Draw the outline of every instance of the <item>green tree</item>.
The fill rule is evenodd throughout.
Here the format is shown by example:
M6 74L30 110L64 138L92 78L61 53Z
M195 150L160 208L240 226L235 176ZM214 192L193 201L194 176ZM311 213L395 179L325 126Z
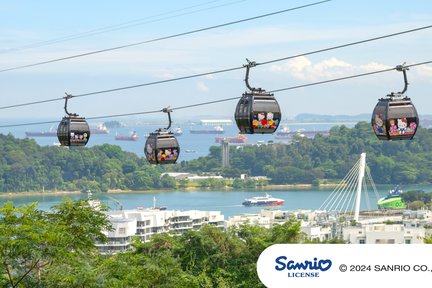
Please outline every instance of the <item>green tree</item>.
M54 212L44 212L36 209L36 203L19 207L15 207L12 202L7 202L0 209L0 259L0 267L2 275L0 279L2 286L17 287L63 287L58 284L66 281L64 287L70 287L70 284L84 281L83 274L91 274L88 270L91 258L96 253L95 240L104 241L105 235L100 231L111 228L109 222L103 213L92 208L84 201L76 201L66 200L54 207Z

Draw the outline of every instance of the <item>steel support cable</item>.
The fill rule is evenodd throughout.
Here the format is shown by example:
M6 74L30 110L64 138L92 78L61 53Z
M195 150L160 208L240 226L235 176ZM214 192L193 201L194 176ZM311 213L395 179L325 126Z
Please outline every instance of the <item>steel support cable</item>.
M358 173L357 173L354 178L350 185L346 187L344 195L344 199L343 203L340 204L340 210L338 210L345 213L347 212L352 201L352 199L355 194L357 186L358 178Z
M129 28L174 18L176 17L198 13L204 11L236 4L247 0L242 0L234 1L200 9L186 12L179 13L179 12L210 4L222 1L220 0L213 0L195 5L182 8L154 15L117 24L115 24L94 29L79 33L72 34L60 37L55 38L50 40L41 41L31 44L24 45L19 47L8 48L0 51L0 54L2 54L45 46L67 41L83 38L110 32ZM175 14L170 16L165 16L165 15Z
M338 81L364 76L391 71L397 69L395 68L386 69L372 72L338 78L322 81L290 87L274 90L272 91L283 91L301 88L306 87ZM173 110L177 110L208 105L229 101L235 100L241 98L241 96L237 97L233 97L221 99L205 102L182 106L172 108ZM148 111L119 114L102 116L88 117L89 120L94 119L108 118L128 116L137 115L148 114L161 112L163 110L155 110L153 111ZM26 126L44 124L54 123L52 120L47 122L37 122L17 124L4 125L0 125L0 128L16 127L21 126ZM29 103L25 103L13 105L0 107L0 110L4 109L30 105ZM54 98L56 99L42 100L44 101L32 102L33 104L64 100L64 98ZM423 62L409 65L405 67L411 67L428 64L432 63L432 61ZM76 97L76 96L71 95L71 98Z
M343 189L344 185L345 184L346 184L348 180L354 172L357 164L357 162L339 183L329 196L326 199L320 207L319 209L329 210L328 209L329 205L333 205L336 200L334 199L338 199L341 190Z
M326 199L319 208L319 210L329 210L328 207L333 207L335 202L340 196L340 192L351 176L352 175L354 174L356 165L360 165L359 164L358 160L356 163L339 183L336 187Z
M74 95L71 95L71 98L88 96L107 93L114 92L131 89L142 87L149 86L194 78L216 74L224 73L242 69L244 69L244 66L235 67L219 70L180 77L157 81L116 88L109 89ZM354 75L338 78L327 80L306 84L273 90L269 91L269 93L273 93L290 90L312 86L360 77L392 71L396 69L396 67L382 70L375 71ZM4 106L0 106L0 110L20 107L39 104L44 103L58 101L63 101L63 98L54 98L43 100L30 102L11 105ZM318 53L318 51L326 50L331 50L331 48L328 48L315 51L297 55L270 61L258 63L256 64L264 65L268 63L272 63L278 61L282 61L289 58L300 57L307 54ZM432 63L432 61L423 62L409 65L405 67L411 67L428 64ZM348 47L348 44L344 45Z
M357 171L359 167L359 162L357 162L350 171L346 178L345 177L344 183L340 182L340 188L336 195L330 204L329 210L338 210L339 208L339 204L345 193L344 193L348 186L349 187L350 187L353 180L357 175Z
M348 182L348 185L344 186L340 193L339 192L340 195L338 199L338 202L334 203L335 210L337 210L341 211L343 207L342 206L341 201L344 200L344 204L346 200L351 190L350 190L358 177L358 172L360 164L358 161L355 166L355 170Z
M137 42L109 48L79 54L58 58L40 62L36 63L18 66L4 69L0 70L0 73L15 70L21 69L53 63L57 62L81 57L93 55L117 50L141 45L155 42L179 37L219 28L241 23L254 20L288 12L320 4L332 1L330 0L326 0L322 1L316 2L278 11L238 20L216 25L198 29L194 30L161 37L149 40Z

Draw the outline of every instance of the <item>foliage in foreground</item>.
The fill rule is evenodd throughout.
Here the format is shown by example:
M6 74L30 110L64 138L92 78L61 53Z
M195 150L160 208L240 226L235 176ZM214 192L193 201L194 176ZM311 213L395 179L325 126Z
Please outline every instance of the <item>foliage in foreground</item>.
M50 212L38 211L35 204L15 208L12 202L5 203L0 210L0 287L262 287L256 273L256 262L261 252L267 247L276 243L299 243L304 241L299 222L294 220L270 229L244 225L226 232L209 225L205 226L199 231L190 231L180 236L174 236L166 234L157 234L147 243L134 242L135 250L110 256L102 256L95 248L95 241L103 241L105 237L101 230L111 228L104 214L89 207L85 201L77 201L65 200Z
M0 209L0 283L0 287L150 287L262 287L256 272L256 261L263 250L273 244L288 243L309 243L301 232L300 222L292 218L287 222L269 229L256 226L244 225L225 232L213 226L207 225L198 231L192 230L179 236L164 234L155 234L148 243L142 243L135 239L134 250L109 256L99 254L95 247L95 241L104 241L105 237L101 230L111 228L104 213L92 209L85 201L65 200L50 212L38 211L35 204L15 208L12 202L5 203ZM430 234L424 243L432 243Z

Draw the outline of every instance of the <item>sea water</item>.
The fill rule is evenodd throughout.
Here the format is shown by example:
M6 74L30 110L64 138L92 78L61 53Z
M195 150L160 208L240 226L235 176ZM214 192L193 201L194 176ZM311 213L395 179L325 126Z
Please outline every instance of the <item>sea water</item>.
M113 210L126 209L134 209L138 207L152 207L154 198L156 199L156 206L165 206L170 210L190 210L221 211L225 218L235 215L246 214L254 214L258 213L263 209L287 210L308 209L314 210L319 209L330 194L335 189L331 188L325 188L311 187L309 188L296 188L281 190L224 190L168 191L106 193L94 194L92 198L101 200L101 203L106 204ZM80 199L86 199L87 195L83 192L82 194L60 195L43 195L8 197L0 196L0 206L6 201L12 201L17 205L21 205L33 202L38 202L40 210L48 210L54 205L59 203L65 196L75 200ZM266 192L276 198L280 198L286 201L282 206L269 207L246 207L242 205L243 199L257 196L264 196ZM387 185L379 185L377 188L379 193L378 197L370 191L367 198L363 194L361 205L361 210L373 210L377 209L376 203L379 197L384 197L393 186ZM415 190L423 190L427 192L432 191L432 185L425 186L415 185L408 185L402 187L404 191Z
M224 134L191 134L189 129L210 129L214 127L210 126L204 126L192 123L172 124L172 131L179 126L184 133L180 136L176 136L181 149L179 161L186 161L203 157L208 155L210 146L221 145L216 142L216 137L234 137L239 131L235 124L223 126L224 130ZM143 125L139 122L133 123L129 121L126 127L110 129L110 134L91 134L87 147L105 144L118 145L125 151L136 153L140 157L144 157L144 146L146 139L146 135L162 127L166 127L166 125ZM0 133L5 134L10 133L18 138L26 138L25 131L37 132L42 131L56 131L58 125L54 124L44 124L42 125L36 125L6 128L0 128ZM329 130L332 126L343 125L349 127L353 127L354 123L293 123L287 125L291 131L306 130ZM259 144L271 142L278 143L288 143L288 140L277 140L276 134L260 134L246 135L248 144ZM49 146L58 144L57 137L34 137L33 139L40 145L45 146ZM139 137L139 141L121 141L115 140L116 134L127 135L135 130ZM96 127L97 123L88 122L91 127ZM14 123L17 121L6 121L5 123ZM286 125L282 122L280 129ZM34 120L27 122L35 122Z

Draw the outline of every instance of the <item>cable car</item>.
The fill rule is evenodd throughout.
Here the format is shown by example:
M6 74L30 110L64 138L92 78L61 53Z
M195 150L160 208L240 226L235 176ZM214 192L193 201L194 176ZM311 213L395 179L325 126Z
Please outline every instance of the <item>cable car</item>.
M267 92L260 88L254 88L250 86L248 80L250 67L256 66L256 62L251 62L247 60L249 64L245 65L246 69L245 83L247 87L250 91L243 94L236 107L235 116L236 123L241 133L250 134L260 133L263 134L273 134L277 129L281 120L281 113L279 105L273 94Z
M371 122L375 135L381 140L409 140L413 139L419 125L419 119L417 111L410 98L404 95L407 89L408 84L407 80L406 71L409 68L399 64L396 68L397 71L403 71L405 86L402 92L388 94L386 98L380 98L373 112Z
M170 113L172 110L168 108L164 108L162 111L168 113L169 121L169 125L167 128L163 128L159 129L154 132L150 133L146 141L144 150L146 157L147 161L151 164L174 164L177 160L180 153L180 148L177 140L173 133L169 130L171 126L171 118Z
M67 95L65 98L65 104L64 108L67 115L68 116L64 116L58 126L57 132L57 136L61 146L85 146L90 138L90 128L84 117L80 117L74 113L69 113L67 110L67 102L71 95Z

